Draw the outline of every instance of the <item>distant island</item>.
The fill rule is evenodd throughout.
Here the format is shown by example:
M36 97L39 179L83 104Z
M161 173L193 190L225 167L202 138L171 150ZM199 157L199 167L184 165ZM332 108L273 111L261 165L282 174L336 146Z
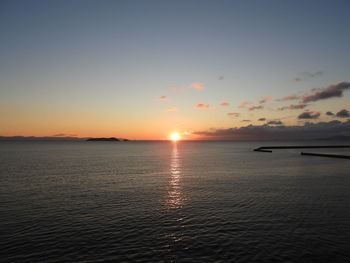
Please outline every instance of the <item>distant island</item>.
M114 137L109 137L111 138L90 138L85 141L120 141L120 140Z

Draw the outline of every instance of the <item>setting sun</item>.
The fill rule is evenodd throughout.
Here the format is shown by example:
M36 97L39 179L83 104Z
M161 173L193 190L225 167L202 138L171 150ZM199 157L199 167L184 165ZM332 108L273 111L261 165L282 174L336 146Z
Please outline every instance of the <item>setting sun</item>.
M179 133L175 132L170 135L170 140L174 141L175 142L181 140L181 135L180 137Z

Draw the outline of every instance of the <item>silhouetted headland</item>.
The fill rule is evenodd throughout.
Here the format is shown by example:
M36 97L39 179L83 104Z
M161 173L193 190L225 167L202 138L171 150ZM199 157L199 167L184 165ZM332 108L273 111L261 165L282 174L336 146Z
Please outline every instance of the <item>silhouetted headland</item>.
M109 137L111 138L90 138L85 141L112 141L110 142L116 141L120 141L120 140L114 137Z

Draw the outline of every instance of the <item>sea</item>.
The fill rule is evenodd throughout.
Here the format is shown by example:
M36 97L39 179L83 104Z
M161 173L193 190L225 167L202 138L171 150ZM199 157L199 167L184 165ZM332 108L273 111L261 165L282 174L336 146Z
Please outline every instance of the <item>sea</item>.
M300 155L300 150L275 150L271 153L254 152L253 149L260 146L297 145L302 143L294 142L216 142L211 141L149 142L132 141L126 142L79 142L0 142L0 240L1 262L201 262L350 262L350 160ZM335 152L331 149L309 149L313 152ZM348 148L336 152L349 152Z

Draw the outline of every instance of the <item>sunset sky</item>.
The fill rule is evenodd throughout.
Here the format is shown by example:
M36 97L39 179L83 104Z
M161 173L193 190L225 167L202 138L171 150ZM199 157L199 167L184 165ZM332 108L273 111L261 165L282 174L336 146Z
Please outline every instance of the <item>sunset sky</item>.
M166 139L172 131L178 131L186 139L217 139L254 138L256 131L298 131L306 134L309 130L313 130L312 136L318 136L347 135L350 127L350 30L350 1L190 1L15 1L0 1L0 136L34 136L121 137L133 139Z

